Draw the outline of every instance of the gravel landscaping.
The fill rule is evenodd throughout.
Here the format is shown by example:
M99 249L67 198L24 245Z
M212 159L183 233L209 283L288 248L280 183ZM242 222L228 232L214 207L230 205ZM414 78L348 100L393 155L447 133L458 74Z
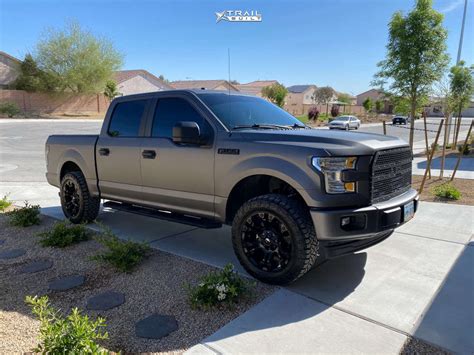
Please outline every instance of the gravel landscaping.
M72 307L77 307L93 318L100 316L105 317L109 339L101 343L106 349L116 352L182 352L217 330L274 291L274 287L257 282L253 295L233 308L225 308L206 311L192 309L187 302L186 284L195 284L200 277L216 269L207 265L155 250L133 273L121 273L105 264L90 260L91 256L96 255L103 247L91 240L61 249L55 248L44 248L39 245L37 234L50 229L56 220L41 215L41 225L24 228L13 227L8 224L6 216L0 214L0 240L4 241L0 248L0 280L0 353L21 353L30 351L37 343L38 328L39 324L24 301L27 295L48 295L52 305L67 314ZM113 304L113 308L105 307L99 296L105 292ZM163 324L162 333L148 330L147 325ZM95 306L103 306L109 310L90 310L101 308ZM162 339L152 339L162 335Z
M422 201L439 202L455 204L468 205L474 206L474 180L468 179L461 179L455 178L452 183L461 193L461 198L458 200L453 200L442 198L436 197L433 192L433 188L449 181L450 180L446 178L442 180L437 176L433 176L432 179L428 179L426 180L424 189L420 197ZM412 175L412 181L413 187L418 190L421 184L423 176Z

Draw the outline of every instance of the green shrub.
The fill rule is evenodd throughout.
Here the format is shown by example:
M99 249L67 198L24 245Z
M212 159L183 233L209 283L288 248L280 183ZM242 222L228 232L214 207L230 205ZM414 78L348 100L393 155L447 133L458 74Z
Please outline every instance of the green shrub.
M449 183L444 183L433 188L433 192L437 197L455 200L459 200L461 198L461 194L459 190L450 183L448 182Z
M71 313L65 318L60 315L59 311L55 310L50 304L47 296L40 297L36 296L27 296L25 301L32 309L32 313L37 317L40 322L40 343L33 351L37 353L50 354L107 354L108 352L97 344L96 341L108 338L108 333L102 330L106 325L104 319L100 317L93 321L89 319L87 315L82 315L80 311L76 308L72 309Z
M40 224L40 220L39 216L40 212L40 205L31 205L25 200L25 206L8 212L6 214L9 218L10 225L25 227Z
M216 272L211 272L200 279L198 285L192 287L188 285L188 295L190 304L193 308L206 309L223 304L231 305L236 303L244 296L249 294L254 283L246 281L239 277L233 270L233 264L227 264L222 271Z
M470 145L468 144L464 145L464 144L462 145L458 145L458 151L464 155L469 155L470 153Z
M8 198L8 195L4 195L4 197L0 199L0 212L4 211L4 210L12 205L12 200L11 202Z
M0 114L2 114L6 115L11 118L12 117L13 117L21 112L17 105L15 103L11 102L2 102L4 103L0 103Z
M101 261L109 263L122 272L130 272L146 257L147 257L150 251L150 247L143 243L138 243L131 241L124 241L115 236L109 228L102 226L103 232L101 236L96 237L96 240L108 249L108 250L91 258L94 260Z
M53 247L57 247L61 248L84 241L89 239L90 232L88 230L84 225L74 225L64 222L57 222L53 227L53 228L45 232L39 234L40 240L40 244L45 247L48 246Z

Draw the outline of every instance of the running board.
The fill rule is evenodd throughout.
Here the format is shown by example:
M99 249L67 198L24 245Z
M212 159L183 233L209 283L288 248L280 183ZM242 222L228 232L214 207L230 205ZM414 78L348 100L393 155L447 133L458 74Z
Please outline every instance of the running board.
M125 212L132 213L145 216L169 221L193 226L206 229L220 228L222 224L213 220L186 215L163 211L151 208L136 206L136 205L121 203L112 201L108 201L103 203L103 207L105 207Z

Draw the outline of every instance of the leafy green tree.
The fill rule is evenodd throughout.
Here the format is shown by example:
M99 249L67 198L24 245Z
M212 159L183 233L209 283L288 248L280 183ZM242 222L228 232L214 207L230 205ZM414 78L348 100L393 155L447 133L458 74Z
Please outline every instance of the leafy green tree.
M373 107L373 102L370 97L367 97L363 102L363 104L362 104L364 108L367 112L371 112Z
M278 83L275 83L270 86L267 86L262 89L262 96L269 99L272 102L280 107L283 107L288 90L282 85Z
M29 92L44 91L50 91L54 87L54 83L55 79L52 75L45 72L39 69L38 65L31 54L27 54L24 59L20 66L19 71L19 75L15 81L14 86L17 90L24 90Z
M40 70L48 75L49 82L47 86L50 90L58 92L91 93L98 93L102 91L107 81L111 79L114 71L120 68L122 61L122 56L109 41L103 38L96 37L91 33L82 29L77 23L70 23L65 29L61 30L50 29L37 45L37 54L36 61Z
M347 105L350 105L352 101L351 96L347 94L343 93L340 93L337 98L338 101Z
M159 79L160 79L166 83L167 83L167 84L171 82L162 75L159 75Z
M375 106L376 112L381 112L383 107L383 102L379 100L376 100L375 102Z
M327 87L320 87L315 90L313 97L316 103L321 104L325 104L327 105L332 99L334 95L334 91L335 90L330 87L326 86Z
M453 109L455 109L460 118L462 110L468 107L470 103L471 98L474 94L474 77L473 79L474 66L466 67L464 61L460 61L458 65L451 67L449 76L450 80L450 91Z
M433 83L440 78L448 63L449 58L446 52L446 46L447 30L442 26L443 15L432 9L432 0L417 0L414 9L405 16L400 11L394 14L389 24L389 41L387 45L386 59L378 63L379 71L375 76L374 85L382 86L390 80L389 91L395 94L409 99L411 116L415 117L417 109L420 105L420 100L427 95ZM411 120L410 141L410 146L413 147L414 120Z
M108 80L106 83L104 93L105 96L111 101L117 96L120 94L118 91L116 82L112 80Z

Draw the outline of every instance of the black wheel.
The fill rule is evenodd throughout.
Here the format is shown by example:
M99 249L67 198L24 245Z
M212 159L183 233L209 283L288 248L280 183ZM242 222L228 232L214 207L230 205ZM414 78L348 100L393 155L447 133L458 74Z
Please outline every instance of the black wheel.
M349 129L349 125L346 125L345 128L346 131L350 130Z
M91 196L89 192L85 178L82 173L78 171L66 173L61 182L60 192L61 204L64 215L73 223L91 222L97 217L100 207L100 198Z
M269 194L254 198L245 203L238 211L234 219L232 227L232 237L234 250L240 262L247 272L256 278L267 283L283 285L290 283L305 274L314 264L318 255L319 244L317 240L315 230L308 211L297 201L283 195Z

